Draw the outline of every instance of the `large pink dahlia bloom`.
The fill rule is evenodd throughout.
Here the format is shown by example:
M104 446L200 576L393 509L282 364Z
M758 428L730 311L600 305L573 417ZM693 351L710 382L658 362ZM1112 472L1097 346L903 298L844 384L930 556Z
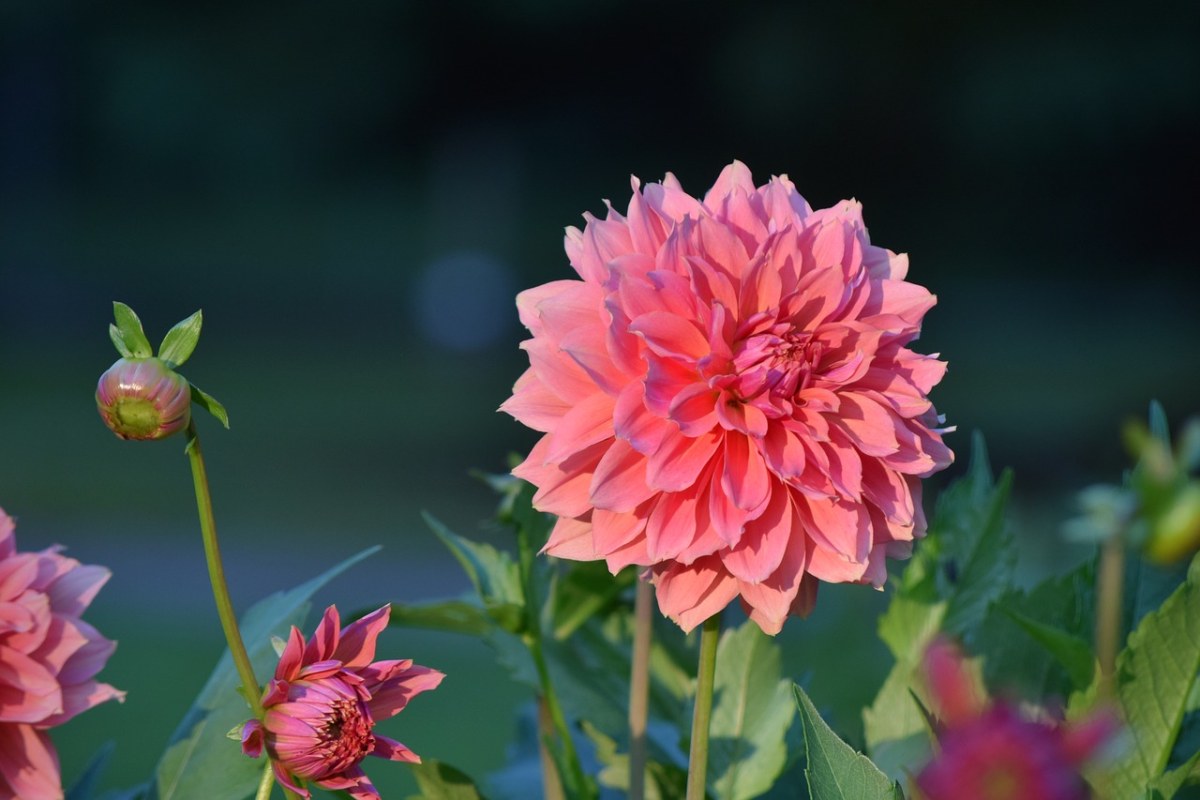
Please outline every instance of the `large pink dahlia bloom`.
M444 674L406 660L373 661L378 637L388 623L390 606L385 606L342 629L336 606L329 606L307 646L300 631L293 626L276 671L263 696L264 721L250 720L243 727L242 747L245 754L257 758L266 749L279 782L306 798L311 794L300 784L305 780L332 791L344 790L357 800L381 800L378 793L359 765L367 755L419 764L420 758L402 743L372 732L377 721L397 715L416 694L436 688Z
M63 796L57 753L46 731L109 699L123 699L124 693L94 679L116 647L79 618L111 574L103 567L82 565L76 560L60 555L57 547L34 553L17 552L13 520L0 508L0 800L60 800Z
M745 164L733 162L701 201L684 192L674 177L642 187L636 178L626 215L610 208L604 221L585 214L586 228L566 230L566 253L580 280L560 280L525 291L516 298L521 320L533 336L523 344L532 364L501 409L544 435L514 473L536 485L535 507L560 516L545 550L555 556L583 560L603 558L614 572L630 563L650 567L660 609L688 631L739 596L753 619L768 633L778 632L789 613L805 614L815 601L816 581L884 583L886 556L905 557L924 529L919 479L947 466L954 456L942 441L941 421L926 395L945 373L945 363L907 348L935 297L906 280L907 257L870 245L858 202L848 201L814 212L784 175L756 188Z

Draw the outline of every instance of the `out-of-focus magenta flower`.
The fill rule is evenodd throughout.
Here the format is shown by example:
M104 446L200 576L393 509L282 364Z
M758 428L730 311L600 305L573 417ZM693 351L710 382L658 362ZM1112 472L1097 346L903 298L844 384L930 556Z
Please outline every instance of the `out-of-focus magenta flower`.
M927 649L924 662L926 681L939 725L938 736L939 752L914 779L924 800L960 800L967 797L982 800L1087 800L1092 795L1080 772L1082 765L1110 740L1118 727L1115 717L1103 712L1073 724L1024 717L1014 705L980 696L962 664L962 655L955 646L939 638Z
M242 747L245 754L257 758L265 747L278 781L304 797L311 796L301 784L307 780L330 791L344 790L358 800L380 800L377 792L359 765L369 755L391 760L419 763L420 758L403 744L372 732L377 721L397 715L414 695L438 687L444 676L440 672L413 664L411 660L374 661L377 637L387 625L390 606L382 607L342 630L336 606L329 606L307 646L299 630L293 627L272 681L268 685L261 700L265 709L264 721L250 720L243 726Z
M19 798L23 800L60 800L63 796L57 753L46 731L104 701L124 698L124 693L94 679L116 647L79 618L111 574L103 567L82 565L76 560L62 556L57 547L34 553L17 552L13 520L0 509L0 798Z
M940 419L926 395L945 373L946 363L908 349L935 298L926 289L905 281L907 257L870 244L857 201L814 211L784 175L756 188L747 166L734 161L701 201L687 194L671 174L660 184L632 183L633 195L625 216L610 208L604 221L587 215L585 229L567 229L566 253L580 280L557 280L518 295L519 316L533 336L523 344L531 364L501 409L545 435L513 473L538 487L534 506L559 517L545 550L552 555L579 560L605 559L612 572L631 564L651 567L660 609L688 631L738 597L764 632L778 633L788 615L808 613L819 581L882 584L886 579L885 556L905 557L925 530L919 479L952 463Z
M186 379L169 368L166 363L157 358L133 359L121 358L102 374L98 382L96 400L99 412L105 423L119 438L130 440L150 440L164 438L186 428L190 419L190 386Z

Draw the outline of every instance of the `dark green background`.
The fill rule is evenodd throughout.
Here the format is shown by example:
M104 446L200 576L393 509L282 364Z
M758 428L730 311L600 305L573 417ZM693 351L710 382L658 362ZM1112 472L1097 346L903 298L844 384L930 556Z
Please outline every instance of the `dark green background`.
M319 597L347 608L458 593L467 583L419 520L426 508L464 534L497 537L483 525L493 500L468 469L503 470L507 452L527 449L534 437L496 410L523 366L512 296L521 288L568 275L560 232L607 199L624 208L631 173L655 181L670 169L697 195L736 157L763 179L786 171L815 207L858 197L875 243L912 255L911 278L939 295L919 347L952 365L934 400L960 432L948 440L962 452L971 428L986 431L995 462L1017 467L1017 525L1029 574L1055 569L1081 553L1054 545L1072 490L1120 475L1119 423L1159 397L1175 424L1197 408L1197 135L1200 131L1200 5L1183 2L1012 3L506 2L217 2L190 9L157 2L59 2L0 4L0 504L16 517L23 550L62 542L72 555L115 571L88 618L122 643L104 675L131 693L126 704L94 710L57 732L68 781L105 737L118 741L108 785L140 780L217 655L219 632L207 590L182 441L126 445L104 430L92 408L95 378L116 357L106 337L112 299L132 304L156 341L175 320L203 307L206 333L184 374L227 404L233 429L200 420L236 602L241 607L376 542L386 549ZM451 676L388 729L419 752L482 772L500 765L519 691L491 669L487 652L455 637L390 633L385 653L444 668ZM814 617L784 631L795 676L810 670L814 695L852 732L858 705L887 666L871 638L879 596L854 588L827 592ZM403 767L380 764L371 770L383 788L404 786ZM847 660L862 673L844 680Z

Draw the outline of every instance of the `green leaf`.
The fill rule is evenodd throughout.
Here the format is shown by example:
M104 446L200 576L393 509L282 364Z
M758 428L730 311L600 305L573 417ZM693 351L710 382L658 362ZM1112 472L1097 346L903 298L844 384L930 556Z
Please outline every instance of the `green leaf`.
M721 800L747 800L767 792L785 767L787 759L786 735L794 717L794 706L789 700L789 681L782 679L780 647L751 620L737 628L724 632L718 646L713 705L710 727L708 782L710 792Z
M1089 685L1095 674L1096 659L1089 644L1082 639L1052 626L1044 624L1016 611L1004 609L1005 613L1023 630L1044 647L1066 670L1073 686L1077 688L1083 688Z
M96 784L111 760L115 747L115 742L108 741L99 748L95 755L91 758L82 775L65 795L65 800L89 800L94 796Z
M462 566L475 588L487 612L505 629L515 633L522 631L524 624L524 597L518 568L508 553L502 552L488 544L473 542L455 534L434 517L425 512L425 521L449 549Z
M115 324L109 323L109 330L110 339L122 357L128 359L133 358L134 354L125 343L119 328Z
M421 793L409 800L483 800L483 796L469 777L454 767L434 759L425 759L420 763L410 765Z
M238 691L241 682L227 650L174 734L166 751L159 760L155 776L158 800L235 800L254 794L261 777L263 762L243 756L238 743L226 739L226 732L250 716L248 705ZM345 569L378 551L375 546L346 560L317 577L291 590L276 593L255 604L241 619L240 628L257 678L261 681L273 673L278 660L271 643L271 636L287 637L292 626L302 624L312 595Z
M565 639L589 618L615 602L622 592L634 584L637 573L637 567L630 567L612 576L603 561L588 562L569 562L570 566L556 586L556 590L553 594L553 637L559 640Z
M803 726L807 761L806 774L811 800L903 800L903 794L899 786L865 756L840 739L823 720L804 691L796 684L793 692Z
M120 302L113 302L117 333L114 337L110 328L110 334L114 339L114 345L118 336L130 355L125 357L142 358L151 358L154 354L152 348L143 330L142 323L134 311L128 306ZM117 350L121 350L120 344Z
M191 393L191 399L192 403L198 405L206 410L220 421L227 430L229 427L228 415L223 405L214 398L189 382Z
M619 752L616 741L599 731L586 721L582 721L582 729L595 746L596 758L602 766L597 776L600 785L628 793L630 774L628 753ZM645 800L684 800L686 793L687 772L683 767L673 764L665 764L657 760L647 760L644 786L645 790Z
M477 636L484 634L493 629L494 621L477 603L463 600L448 600L421 604L393 604L390 616L390 625L439 630Z
M1199 555L1191 562L1186 581L1158 609L1147 614L1129 638L1127 647L1119 654L1117 666L1117 698L1122 708L1131 745L1128 757L1120 761L1108 774L1115 796L1133 796L1164 774L1184 717L1192 686L1200 669L1200 559Z
M159 358L166 362L171 368L175 368L183 364L191 355L199 338L202 322L202 312L199 310L171 328L164 337L159 349Z
M1176 769L1167 772L1160 776L1151 783L1151 788L1164 800L1170 800L1184 785L1197 779L1197 772L1200 768L1200 750L1187 761Z

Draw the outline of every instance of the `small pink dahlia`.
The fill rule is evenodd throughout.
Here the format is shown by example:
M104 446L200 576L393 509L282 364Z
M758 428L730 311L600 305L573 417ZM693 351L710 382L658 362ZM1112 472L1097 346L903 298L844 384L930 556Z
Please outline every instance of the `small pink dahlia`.
M525 291L516 298L520 317L533 336L522 344L532 364L501 409L545 435L513 473L537 486L535 506L560 518L544 550L554 556L580 560L605 559L612 572L631 564L650 567L660 609L688 631L738 597L764 631L776 634L789 614L806 614L815 601L817 581L883 584L886 556L905 557L925 530L919 479L952 463L940 419L926 395L945 373L946 363L908 349L935 297L906 280L907 257L870 245L858 202L849 201L814 212L784 175L756 188L745 164L733 162L701 201L686 194L673 176L643 187L633 178L633 195L625 216L610 208L604 221L585 214L585 230L567 229L566 253L580 280L560 280Z
M268 684L262 699L266 718L245 722L241 746L245 754L257 758L266 749L278 782L304 797L311 796L301 783L309 780L324 789L345 791L358 800L380 800L378 793L359 765L366 755L419 764L420 758L403 744L373 732L376 722L397 715L414 695L438 687L444 676L440 672L413 664L411 660L373 661L378 636L388 624L390 606L384 606L342 630L336 606L329 606L307 646L299 630L293 627L272 681Z
M36 553L17 552L13 520L0 508L0 798L19 798L23 800L60 800L63 796L57 753L46 731L103 702L124 697L124 693L94 679L114 650L116 645L79 618L111 574L103 567L82 565L76 560L60 555L58 546Z
M958 800L965 797L981 800L1087 800L1093 795L1081 774L1081 766L1112 738L1117 728L1116 718L1102 712L1071 725L1045 719L1033 719L1023 716L1014 705L977 696L964 669L960 651L953 645L939 638L926 651L924 666L931 699L940 724L938 733L939 753L914 779L923 800Z

